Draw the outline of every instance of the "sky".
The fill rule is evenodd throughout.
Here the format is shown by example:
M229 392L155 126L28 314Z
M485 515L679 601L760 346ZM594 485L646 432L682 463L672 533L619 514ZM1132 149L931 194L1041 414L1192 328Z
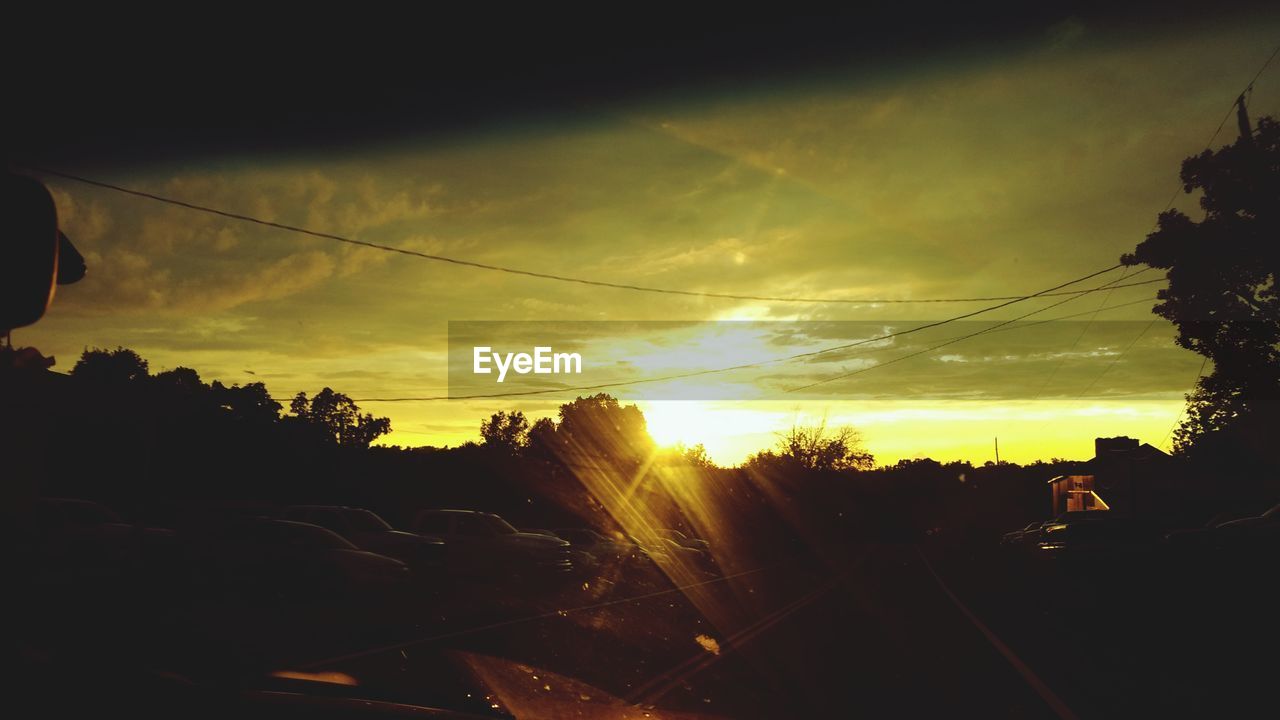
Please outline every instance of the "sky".
M86 167L60 157L58 170L268 220L435 255L607 282L726 294L900 300L1030 294L1110 266L1144 237L1176 188L1179 162L1200 149L1280 38L1280 14L1255 12L1197 25L1108 26L1068 17L1034 25L1020 43L963 47L779 74L756 81L648 92L577 105L572 111L481 124L472 130L389 135L383 140L268 151L157 155L138 162ZM628 380L783 357L899 331L995 303L787 303L644 293L484 271L302 235L201 213L48 176L64 229L87 258L88 278L61 289L44 321L13 333L15 344L36 346L68 372L83 348L125 346L140 352L156 371L185 365L224 383L264 382L277 399L330 386L393 421L387 445L454 445L477 438L481 420L499 409L549 417L576 393L490 399L383 402L374 399L449 395L448 324L469 321L612 321L611 332L586 337L593 380ZM1150 313L1158 283L1086 295L1027 319L1075 318L929 347L1064 299L1028 300L977 318L824 356L686 380L685 385L617 387L608 391L641 407L660 443L704 444L716 461L731 465L777 441L775 433L795 423L853 424L879 463L915 458L993 460L997 436L1004 461L1090 457L1094 436L1127 435L1165 446L1202 359L1173 345L1174 329ZM1254 116L1280 112L1280 67L1272 67L1255 85L1249 105ZM626 331L624 321L688 321L685 331L658 336ZM751 321L757 335L723 339L733 321ZM862 373L796 393L786 388L865 369ZM1196 198L1179 194L1174 205L1197 217ZM1087 288L1118 279L1129 268L1072 287ZM1229 141L1235 122L1228 122L1214 144Z

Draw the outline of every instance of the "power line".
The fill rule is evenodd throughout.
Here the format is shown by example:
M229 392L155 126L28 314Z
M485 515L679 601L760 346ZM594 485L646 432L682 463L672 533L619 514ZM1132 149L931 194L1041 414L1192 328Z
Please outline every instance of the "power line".
M532 396L567 392L588 391L698 377L786 362L853 348L898 337L949 324L1047 294L1117 269L1122 266L1117 264L1030 295L1023 296L1002 303L941 320L931 322L915 327L853 342L778 358L730 366L656 377L587 385L459 396L393 397L355 399L358 402L399 402L486 399ZM1044 308L1047 309L1090 293L1108 289L1105 284Z
M790 388L786 392L797 392L864 373L916 357L930 353L947 346L969 339L996 331L1028 317L1077 299L1077 297L1067 298L1012 319L1007 320L985 329L950 339L934 346L900 356L884 362L854 371L829 377L801 386Z
M1256 82L1269 66L1274 59L1280 54L1280 45L1277 46L1272 53L1255 74L1246 88L1246 91L1251 90Z
M1246 93L1251 92L1256 82L1261 76L1280 52L1280 45L1277 45L1267 60L1263 63L1238 97L1242 97ZM1205 145L1203 152L1211 149L1213 143L1221 132L1235 110L1239 99L1232 103ZM1162 214L1170 209L1177 198L1184 191L1180 183L1161 212ZM1158 219L1155 227L1158 228Z
M1092 311L1046 319L1020 326L1013 326L1013 324L1029 317L1077 299L1078 296L1065 299L1014 318L1000 322L988 328L961 336L951 338L937 345L901 356L879 364L837 376L826 378L810 384L786 390L786 392L795 392L863 373L935 351L947 346L982 335L1032 327L1050 322L1091 314L1096 317L1099 312L1151 301L1147 298L1111 307L1100 307ZM1105 285L1094 290L1113 289L1125 286L1117 285L1107 289ZM1155 323L1154 319L1148 326Z
M988 302L1023 299L1018 295L974 297L905 299L881 298L828 298L752 295L685 290L628 284L541 272L450 257L356 239L340 235L258 218L250 215L228 211L46 168L30 167L26 170L57 177L195 211L290 232L433 261L484 270L568 283L640 292L707 298L770 302L821 304L906 304ZM1088 294L1088 290L1067 291L1061 295Z
M1266 61L1262 64L1253 77L1241 92L1236 101L1233 102L1206 144L1204 150L1210 150L1212 145L1235 110L1240 97L1251 92L1256 82L1280 53L1280 46L1278 44ZM1165 209L1167 211L1174 201L1171 199ZM1174 199L1178 193L1175 192Z
M1214 142L1247 92L1251 93L1254 85L1280 52L1280 44L1273 51L1229 108L1205 145L1204 152L1211 150ZM1127 348L1123 351L1077 396L1076 400L1082 398L1111 368L1128 349L1134 346L1156 321L1152 320L1148 325L1143 328ZM1183 190L1180 183L1175 189L1152 227L1152 232L1158 230L1160 225L1159 216L1170 210L1178 196ZM1072 345L1072 350L1076 347L1096 318L1096 311ZM1056 374L1063 361L1060 361L1054 368L1036 396L1040 396ZM1110 299L1110 291L1103 301L1102 306ZM1150 268L1149 266L1133 275L1139 274Z
M985 333L990 334L1027 329L1048 323L1072 319L1088 315L1095 315L1099 313L1151 302L1159 299L1155 297L1150 297L1124 303L1086 311L1044 319L1022 325L1009 325L1003 322L985 331ZM399 398L356 398L355 402L392 402L421 401L440 399L444 397L401 397ZM1020 317L1024 318L1052 308L1062 303L1057 303ZM582 388L569 388L562 391L569 391ZM1016 322L1021 318L1014 318L1011 322Z
M1128 351L1135 347L1138 342L1154 325L1158 321L1158 317L1148 322L1129 344L1115 356L1112 360L1081 392L1076 399L1078 400L1086 395L1120 360Z
M1032 399L1033 402L1042 395L1059 371L1065 362L1067 355L1073 352L1092 326L1098 314L1110 299L1113 293L1114 288L1107 292L1102 301L1076 337L1071 345L1054 366ZM1132 276L1151 270L1150 266L1136 271Z
M1055 320L1051 319L1025 326L1011 327L1016 322L1077 299L1082 296L1076 296L1067 298L1014 318L1002 321L988 328L961 336L951 338L939 344L892 359L888 361L847 373L830 377L805 385L786 390L786 392L796 392L831 382L840 380L912 358L930 353L947 346L961 342L965 340L1003 330L1020 329ZM1108 289L1106 284L1094 290ZM1095 316L1102 308L1094 311Z
M1186 404L1184 404L1175 420L1162 440L1156 447L1161 448L1168 442L1173 432L1181 422L1186 412ZM1206 355L1202 361L1201 365L1193 382L1192 387L1193 393L1199 382L1204 376L1204 371L1209 359Z
M1088 310L1081 312L1044 319L1022 325L1001 328L990 331L995 333L1026 329L1032 327L1053 322L1091 315L1095 315L1099 313L1136 305L1153 302L1159 299L1158 297L1150 297L1115 305L1107 306L1094 310Z
M1126 354L1135 346L1138 342L1155 324L1161 318L1153 318L1142 328L1134 339L1111 360L1102 371L1091 380L1085 388L1071 399L1072 407L1077 407L1079 403L1088 393L1120 360ZM1044 426L1050 423L1052 419L1046 419L1040 424Z

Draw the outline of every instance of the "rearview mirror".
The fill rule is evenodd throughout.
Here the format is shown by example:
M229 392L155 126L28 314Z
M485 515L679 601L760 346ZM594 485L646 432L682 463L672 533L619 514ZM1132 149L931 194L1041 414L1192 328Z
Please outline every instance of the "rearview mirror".
M71 242L58 228L56 207L48 190L38 181L29 177L6 173L0 191L2 202L0 213L0 333L32 324L42 317L54 297L56 285L74 283L83 278L86 272L84 259Z

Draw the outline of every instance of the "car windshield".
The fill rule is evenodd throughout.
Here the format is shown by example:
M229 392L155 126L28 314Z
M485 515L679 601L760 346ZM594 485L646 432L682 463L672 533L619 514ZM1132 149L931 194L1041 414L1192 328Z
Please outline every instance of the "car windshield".
M345 516L352 530L359 532L374 532L392 530L391 526L375 513L365 510L349 510L345 512Z
M341 549L352 550L357 549L354 545L336 533L323 527L304 523L290 523L277 523L277 528L281 537L285 542L299 546L318 549Z
M276 25L265 14L194 5L192 15L107 11L87 22L66 3L21 3L5 17L4 170L0 216L0 476L6 703L50 716L429 717L641 719L1257 717L1275 705L1280 602L1280 2L826 3L831 7L607 4L585 12L543 3L436 3L421 15L370 3L298 4Z
M575 545L588 545L600 542L602 538L589 530L581 529L558 529L553 532L561 538Z
M500 535L515 534L519 532L516 528L498 516L482 514L478 516L491 531Z

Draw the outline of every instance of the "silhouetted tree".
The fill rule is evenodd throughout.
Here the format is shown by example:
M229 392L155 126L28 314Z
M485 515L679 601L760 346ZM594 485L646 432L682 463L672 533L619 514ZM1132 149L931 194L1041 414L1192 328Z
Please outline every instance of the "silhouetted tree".
M824 419L819 425L807 426L794 425L782 435L778 443L779 455L792 461L807 469L820 470L869 469L874 466L874 457L862 447L860 433L851 426L842 426L833 430L828 428Z
M560 422L556 428L557 449L562 455L567 453L577 459L604 460L627 465L636 465L647 459L653 451L654 443L647 430L647 424L641 411L634 404L623 406L615 398L603 392L586 398L580 397L569 403L563 404L559 409Z
M1229 432L1254 449L1274 456L1274 443L1268 439L1280 418L1280 297L1277 282L1280 271L1280 127L1272 118L1261 118L1253 135L1242 135L1234 144L1185 159L1180 174L1186 192L1202 191L1203 219L1197 222L1175 209L1159 215L1158 228L1121 261L1128 265L1144 264L1167 271L1169 287L1160 291L1153 311L1178 326L1177 344L1207 357L1213 364L1212 374L1203 377L1189 397L1185 419L1175 436L1175 448L1185 452L1207 434Z
M350 397L326 387L309 400L304 392L299 392L291 402L291 412L296 418L320 432L329 441L341 446L368 447L373 441L391 430L390 420L384 417L376 418L370 413L361 414L358 406Z
M100 349L96 348L85 350L71 371L71 375L94 384L103 385L116 385L148 378L149 374L148 362L132 350L117 346L115 350Z
M480 434L484 445L512 454L519 452L528 443L529 423L522 411L505 412L501 411L492 415L489 419L482 421Z
M555 422L550 418L544 417L536 420L530 427L526 435L526 446L524 452L526 456L550 462L558 457L558 445L557 432Z
M229 414L233 419L245 422L265 425L278 421L282 406L271 397L264 383L260 382L239 386L226 387L215 380L210 387L210 394L214 404Z
M678 445L673 448L673 453L678 460L692 467L702 469L708 469L716 467L715 463L709 457L703 444L700 443L690 447L687 447L682 444Z
M170 370L157 373L152 379L152 384L167 394L178 394L188 396L195 396L208 389L195 370L184 367L178 367Z

